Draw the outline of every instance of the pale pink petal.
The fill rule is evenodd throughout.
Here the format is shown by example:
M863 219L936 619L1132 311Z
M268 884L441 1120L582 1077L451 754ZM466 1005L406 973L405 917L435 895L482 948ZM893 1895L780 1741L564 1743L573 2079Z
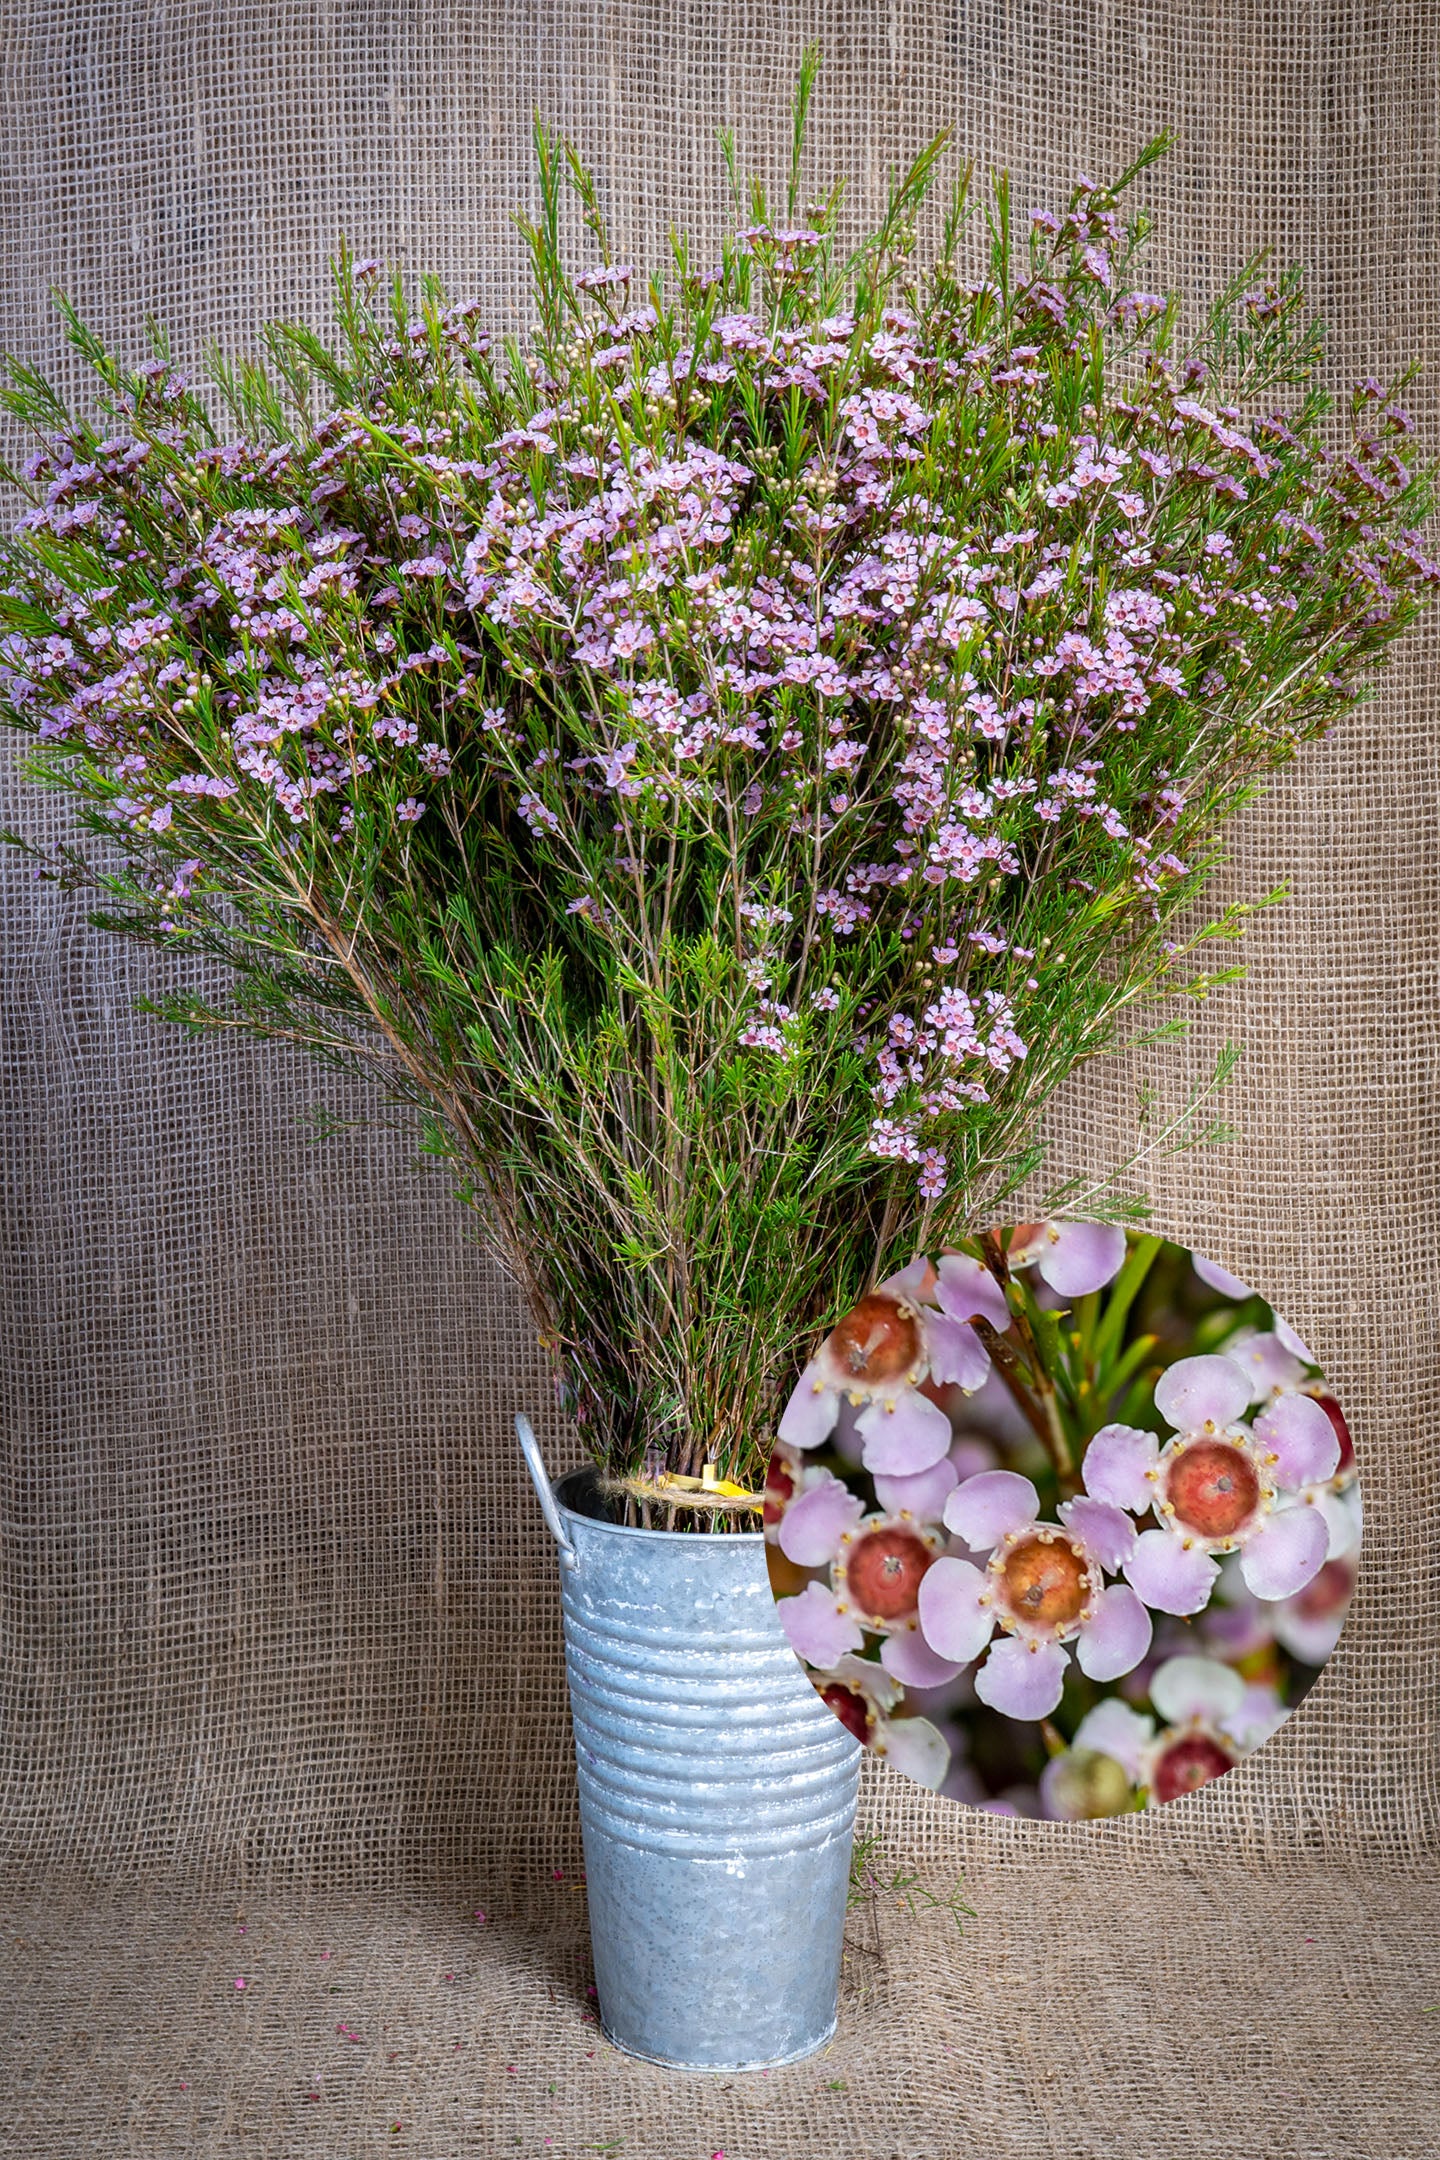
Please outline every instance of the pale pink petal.
M1348 1608L1313 1617L1282 1604L1275 1609L1274 1636L1293 1656L1310 1665L1323 1666L1334 1651L1344 1626Z
M1307 1365L1318 1365L1319 1362L1300 1336L1282 1316L1277 1313L1274 1317L1274 1330L1277 1338L1284 1349Z
M993 1613L978 1602L986 1586L986 1576L969 1561L945 1555L929 1566L921 1580L918 1596L919 1623L926 1642L938 1657L963 1666L978 1656L990 1638L994 1627Z
M791 1446L810 1448L820 1445L834 1428L839 1408L839 1395L822 1385L817 1362L812 1362L805 1370L791 1395L777 1427L777 1437Z
M916 1303L926 1296L932 1274L931 1264L926 1254L920 1253L902 1269L877 1286L878 1294Z
M874 1481L878 1505L888 1514L907 1512L917 1519L939 1521L945 1501L958 1481L958 1473L948 1455L926 1470L910 1476L876 1475Z
M1169 1724L1181 1725L1194 1718L1216 1723L1236 1713L1245 1697L1245 1683L1233 1668L1213 1659L1188 1654L1169 1658L1157 1668L1150 1681L1150 1698L1159 1715Z
M1155 1388L1155 1404L1160 1416L1180 1432L1201 1431L1208 1424L1221 1429L1235 1423L1252 1399L1246 1376L1228 1355L1199 1355L1177 1361L1161 1377Z
M880 1661L887 1672L907 1687L924 1689L942 1686L956 1678L963 1669L963 1663L937 1656L917 1629L907 1629L887 1636L881 1646Z
M982 1386L990 1370L990 1358L979 1338L971 1327L942 1313L926 1312L924 1323L930 1377L939 1385L955 1384L970 1394Z
M1136 1711L1118 1696L1103 1700L1087 1713L1077 1728L1072 1745L1076 1749L1085 1748L1108 1754L1124 1768L1133 1783L1139 1782L1144 1753L1154 1735L1154 1720Z
M1080 1297L1109 1284L1120 1271L1126 1256L1125 1230L1118 1225L1071 1221L1049 1224L1049 1234L1037 1258L1041 1277L1062 1296Z
M1340 1457L1339 1441L1329 1417L1314 1397L1291 1393L1278 1396L1256 1419L1253 1428L1257 1439L1278 1458L1278 1483L1293 1491L1304 1485L1323 1482L1334 1476Z
M1049 1716L1059 1704L1069 1658L1059 1643L1035 1644L1009 1636L993 1645L984 1665L975 1674L975 1691L979 1701L1016 1720L1035 1721Z
M1276 1333L1265 1331L1227 1343L1225 1354L1246 1377L1250 1401L1261 1401L1277 1390L1294 1388L1304 1376L1302 1362L1287 1350Z
M1245 1300L1256 1294L1249 1285L1219 1265L1200 1254L1191 1252L1191 1263L1195 1273L1201 1281L1221 1294L1235 1300Z
M1087 1493L1096 1499L1141 1515L1151 1507L1154 1489L1146 1474L1156 1467L1159 1449L1155 1434L1120 1424L1111 1424L1100 1429L1089 1443L1081 1469Z
M1186 1549L1178 1538L1159 1528L1142 1533L1122 1572L1141 1600L1152 1609L1182 1617L1201 1611L1207 1604L1220 1570L1213 1557L1196 1547Z
M837 1554L842 1536L859 1522L865 1512L864 1502L829 1472L823 1472L817 1481L806 1486L787 1506L778 1527L778 1544L787 1557L803 1568L827 1565Z
M872 1402L855 1421L863 1442L862 1465L872 1472L910 1477L929 1469L947 1455L954 1434L945 1413L912 1388L903 1390L893 1403Z
M964 1540L974 1551L989 1551L1008 1533L1019 1530L1035 1520L1040 1505L1037 1491L1031 1480L1011 1471L985 1471L960 1483L945 1503L943 1520L946 1526Z
M1134 1547L1137 1534L1133 1518L1114 1504L1080 1496L1061 1504L1057 1512L1060 1522L1074 1531L1101 1566L1109 1572L1117 1572Z
M1255 1597L1271 1601L1294 1596L1315 1578L1326 1558L1330 1529L1319 1510L1301 1505L1271 1514L1241 1550L1240 1567L1243 1580Z
M938 1791L950 1769L951 1752L949 1745L938 1729L926 1719L919 1717L882 1720L874 1742L875 1752L883 1756L892 1767L927 1789Z
M1150 1613L1131 1588L1117 1584L1102 1592L1094 1618L1080 1631L1075 1653L1082 1672L1099 1683L1114 1680L1133 1670L1148 1653L1153 1635Z
M834 1593L812 1581L800 1595L776 1600L776 1613L793 1650L805 1661L821 1668L831 1668L841 1656L862 1646L863 1633L852 1617L839 1613Z
M1011 1316L1003 1289L987 1267L967 1254L944 1254L938 1262L935 1296L943 1311L958 1322L981 1317L1002 1333L1010 1326Z
M1290 1711L1272 1687L1254 1684L1245 1688L1243 1700L1233 1714L1226 1715L1221 1722L1221 1729L1245 1751L1250 1752L1263 1745L1286 1721Z
M955 1469L959 1481L996 1466L997 1454L994 1444L987 1439L966 1433L956 1440L951 1448L947 1459Z
M861 1409L842 1394L830 1446L843 1462L855 1468L860 1468L863 1452L863 1440L856 1426Z
M1321 1515L1327 1526L1327 1559L1347 1558L1357 1550L1361 1542L1362 1524L1358 1487L1352 1487L1342 1494L1324 1490L1307 1496L1308 1503Z

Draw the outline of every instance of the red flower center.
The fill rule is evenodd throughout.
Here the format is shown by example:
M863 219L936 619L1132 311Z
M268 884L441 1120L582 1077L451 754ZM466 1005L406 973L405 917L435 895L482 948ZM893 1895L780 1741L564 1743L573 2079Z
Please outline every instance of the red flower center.
M863 1297L829 1337L829 1349L841 1370L855 1380L871 1387L903 1376L916 1364L922 1344L917 1320L889 1297L873 1294Z
M999 1570L1006 1602L1014 1617L1041 1627L1065 1627L1078 1619L1085 1607L1089 1586L1084 1556L1065 1539L1024 1538L1005 1554Z
M870 1714L868 1706L861 1694L836 1681L819 1690L822 1699L856 1740L866 1745L869 1739Z
M1235 1759L1217 1739L1204 1733L1192 1733L1179 1739L1163 1752L1156 1763L1151 1788L1158 1802L1167 1802L1199 1789L1233 1767Z
M1227 1441L1201 1441L1180 1453L1170 1465L1166 1485L1167 1496L1180 1523L1206 1540L1232 1537L1252 1516L1261 1498L1260 1482L1252 1462L1242 1450Z
M1347 1474L1355 1468L1355 1450L1345 1417L1337 1400L1326 1393L1316 1393L1314 1398L1325 1412L1330 1421L1338 1442L1340 1451L1335 1476Z
M860 1537L849 1549L843 1564L845 1583L849 1598L861 1616L887 1622L908 1617L916 1611L921 1580L932 1562L933 1555L920 1536L902 1526L875 1529Z
M1345 1559L1326 1560L1311 1582L1295 1596L1292 1609L1305 1620L1321 1620L1331 1618L1344 1607L1351 1595L1354 1585L1354 1571Z
M780 1456L772 1456L767 1472L763 1505L763 1520L766 1525L777 1523L781 1519L785 1506L794 1494L795 1480L791 1470Z

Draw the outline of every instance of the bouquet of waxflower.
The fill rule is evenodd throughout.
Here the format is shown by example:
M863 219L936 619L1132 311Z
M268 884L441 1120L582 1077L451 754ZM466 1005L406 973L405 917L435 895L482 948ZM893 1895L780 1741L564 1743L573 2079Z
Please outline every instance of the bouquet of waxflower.
M1250 1286L1208 1260L1116 1224L1061 1220L990 1231L880 1284L823 1342L786 1404L767 1481L764 1533L781 1623L824 1699L853 1734L923 1784L1001 1812L1091 1818L1169 1802L1224 1774L1283 1724L1336 1645L1354 1587L1362 1521L1355 1455L1345 1418L1309 1347Z
M1081 181L1063 211L1015 220L1002 182L975 221L961 184L922 263L915 227L941 148L925 151L858 247L839 243L839 188L807 210L799 183L808 65L783 207L736 186L740 226L712 266L675 256L649 279L613 259L591 178L541 130L531 336L493 344L469 307L341 258L332 333L271 325L259 361L218 362L202 398L166 357L122 365L67 311L71 337L94 369L99 418L77 417L31 369L12 364L6 402L39 436L3 569L3 717L37 740L29 766L106 845L52 850L41 870L102 892L99 924L212 965L154 1008L193 1029L238 1028L299 1043L414 1109L527 1296L563 1394L624 1512L703 1484L714 1524L761 1485L798 1351L916 1253L953 1245L1036 1165L1039 1113L1077 1062L1121 1044L1142 1001L1210 984L1193 955L1246 911L1196 921L1220 826L1265 776L1347 711L1437 575L1415 531L1430 501L1392 392L1370 381L1333 422L1297 277L1242 277L1190 331L1175 300L1136 287L1146 221L1123 202L1157 145L1109 187ZM589 265L573 271L560 241L567 187L588 232Z

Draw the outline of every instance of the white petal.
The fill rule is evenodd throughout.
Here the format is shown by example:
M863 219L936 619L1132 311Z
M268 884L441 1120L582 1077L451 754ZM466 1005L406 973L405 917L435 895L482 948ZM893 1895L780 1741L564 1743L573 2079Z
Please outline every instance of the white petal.
M1062 1524L1073 1530L1102 1568L1110 1572L1117 1572L1134 1547L1137 1533L1131 1516L1115 1505L1084 1496L1078 1496L1061 1504L1057 1512Z
M1116 1423L1101 1428L1090 1441L1081 1468L1087 1492L1096 1499L1143 1515L1152 1505L1153 1487L1147 1475L1157 1465L1159 1449L1155 1434Z
M931 1274L931 1264L927 1255L920 1253L902 1269L877 1286L877 1294L917 1302L926 1296L927 1281Z
M1066 1220L1047 1225L1049 1234L1037 1260L1040 1276L1062 1296L1081 1297L1110 1283L1120 1271L1126 1256L1125 1230L1118 1225Z
M832 1679L862 1694L878 1714L885 1715L903 1700L904 1690L890 1674L870 1659L848 1653L827 1673L814 1674L817 1681Z
M1258 1440L1277 1457L1278 1484L1291 1490L1332 1478L1338 1466L1340 1455L1339 1439L1325 1409L1313 1398L1302 1393L1279 1394L1255 1420L1253 1429Z
M1167 1723L1179 1726L1196 1717L1216 1724L1238 1710L1245 1696L1245 1683L1234 1669L1209 1658L1185 1655L1171 1658L1158 1667L1151 1680L1150 1696L1156 1710Z
M1324 1490L1310 1497L1310 1502L1326 1521L1328 1537L1326 1559L1347 1558L1357 1551L1361 1542L1361 1523L1358 1488L1353 1486L1343 1494Z
M1245 1751L1249 1753L1264 1744L1286 1722L1289 1712L1273 1688L1257 1685L1245 1688L1241 1705L1221 1720L1221 1729Z
M926 1789L939 1790L950 1770L951 1752L947 1741L934 1725L921 1716L882 1720L874 1740L874 1749L896 1769Z
M1303 1365L1284 1345L1275 1332L1257 1332L1233 1339L1226 1346L1225 1353L1246 1377L1250 1402L1262 1401L1278 1390L1295 1388L1304 1376Z
M927 1313L923 1324L930 1378L940 1385L958 1384L966 1393L973 1393L982 1386L990 1371L991 1359L973 1328L942 1313Z

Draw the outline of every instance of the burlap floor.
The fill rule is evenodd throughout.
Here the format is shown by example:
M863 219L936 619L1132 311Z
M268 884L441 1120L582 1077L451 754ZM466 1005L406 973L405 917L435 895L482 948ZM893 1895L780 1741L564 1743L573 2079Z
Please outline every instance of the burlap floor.
M156 963L106 946L63 900L5 864L0 1061L7 1203L0 1255L0 1366L9 1406L0 1484L0 2022L0 2150L34 2156L570 2155L619 2146L625 2160L1124 2155L1124 2160L1420 2160L1440 2147L1437 1820L1437 942L1436 630L1412 642L1381 698L1279 786L1237 834L1232 890L1294 889L1250 939L1250 980L1203 1011L1193 1043L1084 1076L1055 1121L1060 1160L1103 1165L1129 1146L1141 1071L1173 1102L1227 1034L1246 1044L1232 1149L1152 1166L1157 1224L1265 1286L1315 1346L1353 1416L1370 1519L1362 1592L1340 1653L1286 1733L1222 1785L1139 1823L1069 1830L973 1817L877 1776L864 1813L939 1888L962 1868L977 1916L961 1943L941 1917L882 1916L883 1965L860 1927L841 2036L824 2059L762 2080L680 2080L612 2056L590 2026L552 1560L511 1452L510 1414L549 1399L521 1312L435 1177L384 1131L312 1145L296 1113L335 1091L284 1055L187 1042L129 1014ZM545 0L10 0L0 13L0 344L53 362L52 278L127 347L154 311L186 352L279 310L316 309L334 242L434 269L513 320L521 287L507 211L526 194L532 104L580 139L636 258L655 260L674 205L712 239L723 211L709 127L732 117L751 158L765 156L805 37L830 55L815 128L816 171L848 168L867 207L890 165L946 121L977 160L1013 166L1020 201L1049 200L1077 169L1112 171L1162 121L1180 141L1151 191L1166 233L1159 275L1214 282L1260 243L1309 262L1341 379L1419 352L1433 371L1414 403L1433 448L1440 405L1440 10L1283 0L826 0ZM43 830L50 807L15 791L4 814Z

